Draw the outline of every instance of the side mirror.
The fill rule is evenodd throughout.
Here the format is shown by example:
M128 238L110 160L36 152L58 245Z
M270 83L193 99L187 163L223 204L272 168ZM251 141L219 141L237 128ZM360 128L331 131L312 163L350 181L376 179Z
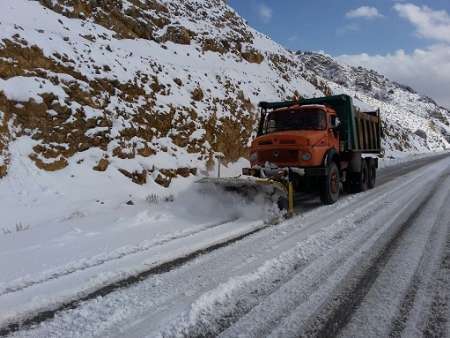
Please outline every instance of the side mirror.
M340 119L336 116L332 116L331 119L331 128L333 129L337 129L341 124L341 123Z

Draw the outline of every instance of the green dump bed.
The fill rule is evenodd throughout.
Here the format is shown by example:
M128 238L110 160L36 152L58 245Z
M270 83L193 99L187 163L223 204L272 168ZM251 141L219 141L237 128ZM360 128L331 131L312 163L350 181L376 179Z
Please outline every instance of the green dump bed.
M373 111L363 112L353 105L352 97L343 94L334 96L323 97L307 99L303 99L296 101L274 102L261 102L259 105L264 114L269 110L289 107L295 105L308 105L312 104L325 105L332 107L337 113L337 115L341 122L339 129L341 142L341 147L340 151L355 151L369 153L379 153L381 150L381 123L379 110Z

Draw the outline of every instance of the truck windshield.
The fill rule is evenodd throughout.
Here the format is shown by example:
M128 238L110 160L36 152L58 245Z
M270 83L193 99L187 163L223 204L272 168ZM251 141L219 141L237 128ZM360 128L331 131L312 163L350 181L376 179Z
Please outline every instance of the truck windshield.
M285 111L272 112L267 115L264 125L263 132L264 134L287 130L322 130L326 129L326 117L324 112L320 110L305 110L301 111L295 110L287 110Z

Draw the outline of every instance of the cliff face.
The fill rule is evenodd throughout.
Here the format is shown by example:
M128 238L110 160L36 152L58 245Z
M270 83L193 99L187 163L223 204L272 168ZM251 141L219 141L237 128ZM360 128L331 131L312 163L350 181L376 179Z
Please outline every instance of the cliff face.
M372 105L381 106L385 119L385 144L387 149L430 150L448 145L443 135L449 123L448 112L408 89L393 83L372 72L340 65L325 56L290 52L250 27L223 0L145 0L43 0L37 1L17 0L3 6L0 21L0 177L7 174L11 157L11 146L18 141L27 144L26 156L39 168L48 171L58 171L72 165L99 171L117 170L134 182L142 184L151 179L166 187L176 175L187 176L211 166L215 152L222 152L229 162L246 156L248 143L252 136L257 116L256 105L259 100L276 100L298 95L306 97L346 92Z

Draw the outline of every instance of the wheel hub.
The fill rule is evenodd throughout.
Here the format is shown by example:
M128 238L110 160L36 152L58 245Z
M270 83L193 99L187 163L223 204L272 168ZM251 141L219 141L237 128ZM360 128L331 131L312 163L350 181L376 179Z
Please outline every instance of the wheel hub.
M334 192L334 194L338 192L338 181L337 174L338 173L334 172L331 174L330 181L330 187L333 194Z

